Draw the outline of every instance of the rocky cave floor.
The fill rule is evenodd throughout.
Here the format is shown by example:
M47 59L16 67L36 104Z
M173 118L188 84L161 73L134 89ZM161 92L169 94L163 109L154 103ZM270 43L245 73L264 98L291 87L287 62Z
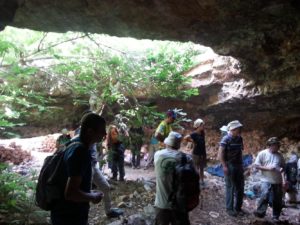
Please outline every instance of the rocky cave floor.
M115 207L120 206L124 209L124 216L120 219L108 219L105 215L102 204L96 205L92 205L90 213L90 224L93 225L111 225L132 224L136 225L151 224L151 217L153 217L153 206L155 195L155 188L154 184L155 178L153 168L146 170L141 169L137 170L126 166L127 180L126 182L114 182L113 185L112 198ZM244 199L243 209L247 212L246 216L233 218L227 215L224 209L224 201L225 192L222 178L212 176L206 173L206 187L201 190L201 201L198 207L190 213L190 220L192 225L213 225L217 224L232 225L250 224L257 225L280 224L300 224L300 205L288 205L283 210L280 223L273 223L271 219L271 208L268 209L267 216L263 219L259 219L253 216L252 212L255 210L255 201L248 198ZM141 221L148 217L145 222Z
M148 170L140 169L132 169L128 164L125 168L126 174L126 182L120 182L116 181L112 183L113 190L111 191L112 197L113 207L119 207L124 209L124 216L120 218L108 219L105 214L103 204L91 205L89 220L89 225L119 225L123 224L144 225L148 225L153 224L154 210L153 206L155 195L155 175L153 167ZM203 225L226 224L235 225L246 224L261 225L274 224L271 220L271 208L268 209L267 216L263 219L258 219L253 216L253 212L255 208L256 200L245 197L244 200L243 209L247 212L246 216L234 218L227 215L224 209L225 204L224 199L225 195L223 178L221 178L205 173L206 177L206 187L201 192L201 202L198 207L193 210L190 214L190 220L192 225ZM14 141L19 149L27 149L30 153L32 159L28 162L13 167L15 172L22 174L26 174L30 170L39 170L45 157L51 153L40 150L41 143L40 138L32 138L30 139L19 139ZM284 208L280 218L281 222L275 224L286 224L293 225L300 224L300 204L296 205L288 205ZM260 181L252 175L246 179L245 189L247 190L256 183ZM1 140L0 145L5 146L13 146L9 143L13 140ZM110 177L110 171L104 168L104 173ZM300 196L298 195L298 203L300 199ZM46 219L49 223L49 218Z

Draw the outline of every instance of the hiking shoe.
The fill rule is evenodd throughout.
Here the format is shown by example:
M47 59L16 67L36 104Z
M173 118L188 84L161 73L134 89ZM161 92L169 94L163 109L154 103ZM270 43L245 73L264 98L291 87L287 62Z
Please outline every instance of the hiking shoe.
M242 209L234 211L236 212L238 216L245 216L246 214L247 213L243 210Z
M203 189L207 187L206 183L204 182L199 182L199 185L200 189Z
M226 211L229 216L236 217L237 215L237 213L235 211L231 210L226 210Z
M280 216L273 216L272 218L272 222L276 223L280 222L279 217Z
M110 178L110 180L115 181L117 181L117 177L114 177L114 176Z
M256 211L253 213L255 217L262 218L266 217L265 216L265 215L260 213Z
M122 209L116 208L111 208L109 212L108 214L107 212L106 216L109 218L115 218L120 216L123 215L124 211Z

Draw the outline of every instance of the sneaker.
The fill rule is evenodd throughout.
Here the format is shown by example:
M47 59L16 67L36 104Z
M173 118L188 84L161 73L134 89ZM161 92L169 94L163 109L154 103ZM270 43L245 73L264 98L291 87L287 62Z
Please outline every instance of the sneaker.
M123 178L119 178L120 183L121 182L124 182L126 180Z
M256 211L253 213L255 217L262 218L266 217L265 216L265 215L260 213Z
M109 213L108 213L105 215L109 218L115 218L120 216L123 215L124 211L122 209L116 208L111 208Z
M236 217L237 215L238 214L234 211L232 210L228 210L226 211L229 216Z

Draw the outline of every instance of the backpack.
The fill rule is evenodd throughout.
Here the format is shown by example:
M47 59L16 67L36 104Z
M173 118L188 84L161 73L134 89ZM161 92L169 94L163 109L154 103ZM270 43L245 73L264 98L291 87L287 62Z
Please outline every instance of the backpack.
M285 173L286 171L287 181L292 185L296 185L297 183L297 175L298 173L297 168L297 164L296 162L294 163L287 163L286 165L286 169Z
M173 180L173 184L174 190L171 194L169 199L172 203L173 209L182 212L188 212L192 210L199 205L199 200L200 191L199 182L199 175L196 171L193 164L192 160L188 158L186 154L180 152L179 156L178 163L174 171Z
M64 191L67 180L67 178L64 173L63 166L63 162L64 154L68 148L76 144L81 146L81 142L69 142L61 148L57 150L54 154L47 157L45 159L39 175L37 184L36 189L35 200L35 204L42 209L47 211L52 209L55 202L58 200L64 199Z

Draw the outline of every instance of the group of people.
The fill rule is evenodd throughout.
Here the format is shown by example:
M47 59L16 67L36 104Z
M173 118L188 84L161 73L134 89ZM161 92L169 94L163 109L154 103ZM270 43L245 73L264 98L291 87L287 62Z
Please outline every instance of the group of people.
M111 208L110 191L110 185L97 165L95 154L97 150L97 144L106 138L108 148L112 153L109 160L113 180L124 181L125 172L124 167L124 154L125 148L119 137L118 129L114 126L110 126L107 134L105 119L94 113L90 112L85 114L81 121L81 125L75 137L71 141L80 141L82 146L68 148L64 158L65 172L68 180L65 190L65 198L50 212L53 225L64 224L87 224L89 202L97 203L104 199L106 214L110 217L116 217L122 215L123 211L117 208ZM173 131L172 124L176 119L176 113L172 110L168 110L166 117L158 126L151 138L147 166L154 162L156 181L156 195L155 199L156 217L155 223L159 225L178 224L183 225L190 224L188 212L178 211L172 207L169 197L173 190L174 171L178 162L177 154L182 142L193 142L192 158L194 166L199 175L199 186L204 188L204 169L206 165L205 132L205 122L199 118L194 121L193 126L194 130L189 134L184 136L179 132ZM242 155L243 149L243 140L241 133L243 125L236 119L220 129L223 133L220 144L218 157L224 170L226 196L225 205L227 214L234 217L244 215L243 205L244 187L244 172ZM280 145L278 138L272 137L267 142L267 149L260 151L252 167L262 172L262 192L257 209L253 214L258 217L264 217L269 203L273 209L273 219L278 220L281 212L283 191L282 187L286 186L287 177L285 174L286 168L283 156L278 152ZM92 180L102 192L96 191L91 193L91 184ZM137 130L132 132L141 133ZM137 143L137 147L142 145Z

